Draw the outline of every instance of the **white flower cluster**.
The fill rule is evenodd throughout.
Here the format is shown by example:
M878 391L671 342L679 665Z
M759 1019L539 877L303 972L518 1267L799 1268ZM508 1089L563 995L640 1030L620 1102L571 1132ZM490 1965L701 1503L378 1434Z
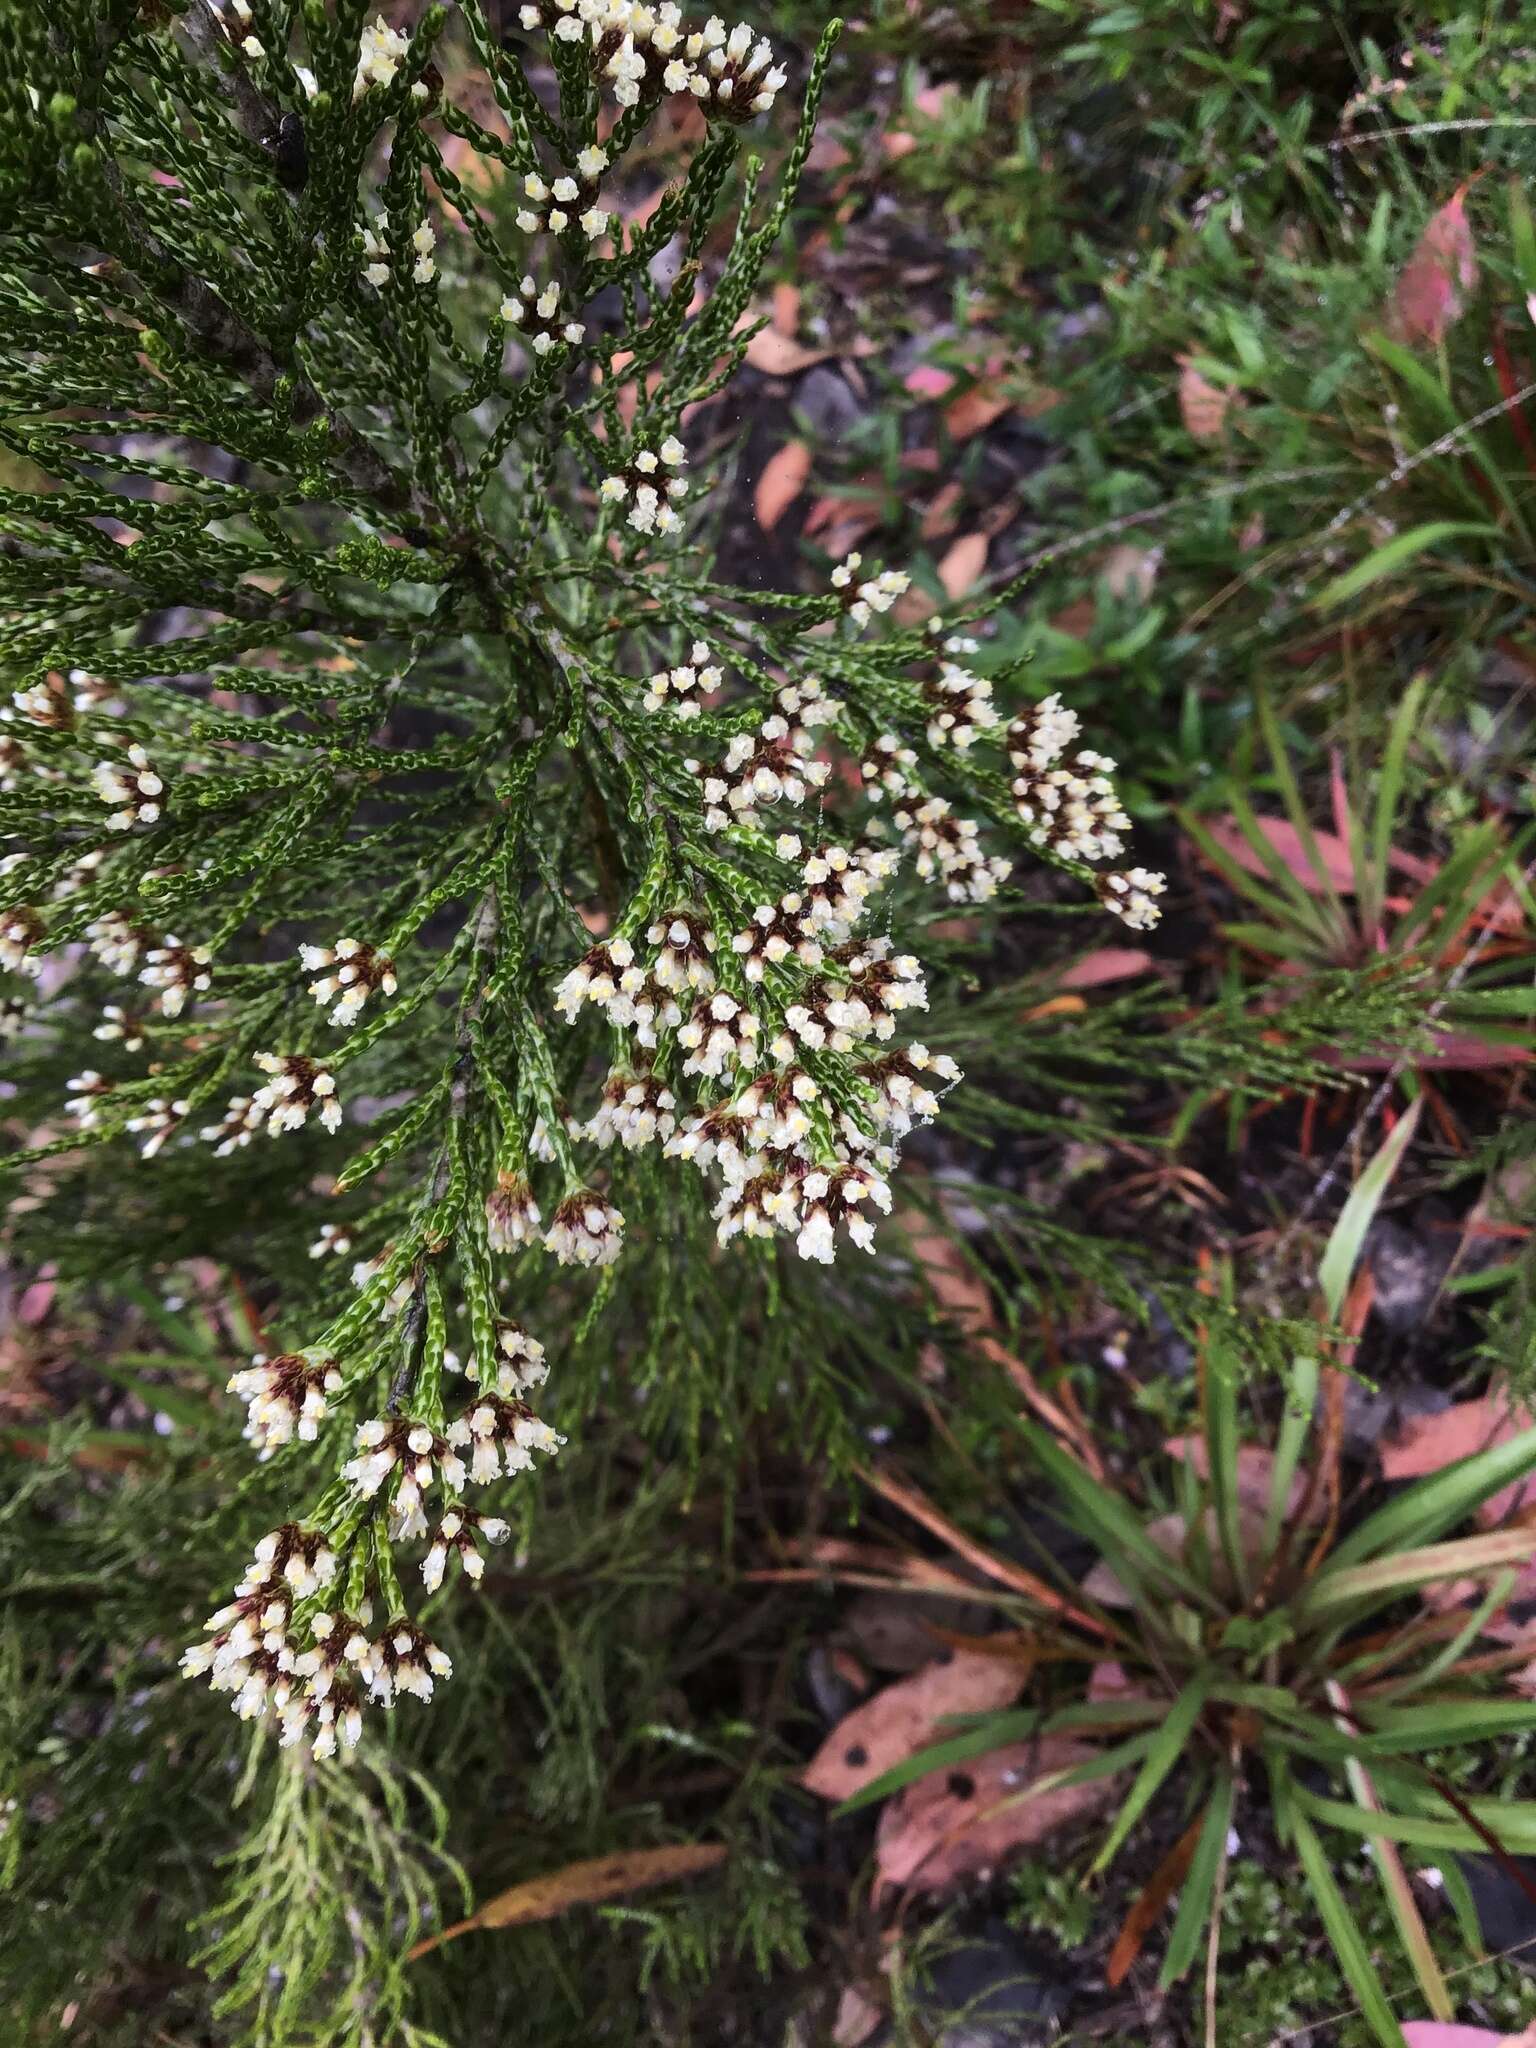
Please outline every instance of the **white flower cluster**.
M23 973L35 978L41 972L42 960L35 949L45 930L43 920L35 910L23 906L0 914L0 966L9 971Z
M504 296L499 313L504 322L518 327L528 338L529 345L535 355L544 357L562 343L572 346L580 345L585 333L583 322L560 319L560 288L552 282L541 289L530 274L522 279L517 295Z
M123 761L98 762L92 773L93 786L103 803L119 807L106 820L109 831L126 831L137 825L153 825L161 816L164 782L152 767L144 747L136 743L128 747Z
M351 1028L372 993L394 996L398 987L392 960L366 942L351 938L341 938L331 948L304 944L299 948L302 969L319 977L309 985L309 993L321 1006L337 998L329 1016L332 1025Z
M641 448L633 456L625 471L607 476L598 488L601 502L615 504L631 503L627 523L641 534L669 534L680 530L681 522L673 506L687 494L687 481L677 475L665 476L665 470L675 470L686 462L686 450L676 435L669 435L657 450Z
M271 1078L250 1097L246 1121L251 1128L264 1121L271 1136L301 1128L314 1108L323 1127L334 1134L342 1122L343 1110L337 1095L334 1075L320 1063L302 1055L256 1053L253 1063Z
M542 28L562 43L588 42L596 74L607 82L619 107L632 107L663 92L693 94L708 116L743 121L770 110L787 77L775 63L770 45L743 23L728 31L720 17L710 16L702 30L687 33L676 0L662 0L654 7L643 0L528 0L520 9L520 23L530 33Z
M940 882L951 902L981 903L991 899L1012 868L1005 857L986 855L981 846L976 822L955 817L947 800L935 797L895 812L893 820L915 852L915 865L920 876Z
M862 581L857 580L863 556L855 550L831 571L830 581L834 589L845 594L847 614L856 626L863 627L873 614L887 612L910 587L911 577L904 571L887 570Z
M389 26L381 13L362 33L353 90L354 103L374 86L390 86L409 51L409 36ZM425 88L419 85L414 89L419 96L425 96Z
M112 1092L112 1084L94 1069L86 1069L66 1082L65 1112L75 1119L81 1132L100 1128L100 1111Z
M1115 860L1123 853L1130 822L1113 785L1114 760L1086 748L1068 752L1080 731L1079 718L1053 694L1015 719L1008 729L1007 746L1016 774L1012 786L1015 805L1033 843L1068 857L1086 861ZM1150 930L1161 918L1155 899L1166 891L1166 877L1141 868L1097 878L1095 886L1101 902L1132 929Z
M429 1701L436 1681L452 1676L451 1660L411 1619L403 1615L390 1620L376 1640L368 1639L371 1612L366 1601L357 1617L317 1608L300 1616L295 1602L307 1606L336 1575L337 1562L321 1535L290 1524L262 1539L232 1602L208 1618L206 1639L185 1651L180 1666L187 1676L207 1676L213 1691L234 1693L233 1709L243 1720L275 1716L283 1745L309 1742L316 1757L334 1756L339 1745L354 1749L361 1739L363 1702L369 1698L389 1709L402 1692Z
M146 1160L154 1158L179 1128L191 1108L187 1100L157 1097L149 1100L140 1113L127 1119L123 1128L128 1132L141 1137L140 1156Z
M701 778L706 824L711 830L722 831L733 823L758 824L760 807L784 802L795 807L804 803L809 791L823 788L831 772L830 762L813 758L817 741L811 728L793 722L777 709L754 732L733 737L722 762L712 771L691 758L683 765Z
M175 1018L181 1014L190 996L207 991L211 986L211 955L207 947L186 945L174 935L167 934L160 945L147 948L144 952L145 965L139 976L141 984L158 991L158 1007L166 1018ZM127 938L125 934L115 941L121 949L126 947Z
M366 282L380 290L387 285L391 275L391 252L382 218L375 225L362 228L362 239L366 260L362 273ZM412 280L419 285L431 283L437 274L435 257L436 233L429 221L422 220L413 231L409 241L412 254Z
M529 1183L523 1176L503 1170L486 1202L487 1241L492 1252L509 1253L539 1239L542 1227L541 1215Z
M599 180L610 162L606 150L590 145L577 154L575 177L565 173L548 183L537 171L526 174L523 185L524 204L516 214L518 228L528 234L540 232L563 233L574 218L589 241L597 241L607 232L612 215L596 204Z
M697 639L692 645L688 663L657 671L649 679L643 698L644 707L649 713L671 708L680 719L698 717L703 698L720 688L723 678L722 668L712 663L709 648L705 642Z
M279 1448L293 1440L313 1442L329 1412L328 1397L342 1390L343 1378L333 1359L302 1351L271 1358L257 1353L250 1367L235 1372L227 1383L227 1390L247 1403L247 1421L242 1435L255 1446L258 1458L265 1462Z
M996 727L999 721L992 700L992 681L976 675L953 660L941 660L938 673L924 688L929 707L927 739L935 749L949 744L961 750L968 749L979 735ZM975 652L977 642L953 637L945 643L946 653Z
M589 1189L581 1189L563 1199L557 1207L542 1243L561 1263L588 1266L607 1266L616 1261L623 1247L624 1217L606 1198Z

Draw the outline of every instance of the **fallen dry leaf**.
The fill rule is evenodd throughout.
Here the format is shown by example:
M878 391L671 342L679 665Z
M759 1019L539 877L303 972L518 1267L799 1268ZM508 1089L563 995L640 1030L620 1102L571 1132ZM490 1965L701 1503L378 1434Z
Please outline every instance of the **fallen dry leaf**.
M1153 966L1152 956L1140 947L1101 947L1076 959L1059 977L1061 987L1069 989L1090 988L1133 977L1146 971Z
M774 453L759 476L754 493L754 509L758 525L765 532L772 531L790 505L802 492L810 474L812 456L809 444L792 439Z
M801 1775L806 1788L828 1800L842 1802L901 1761L943 1736L941 1725L947 1716L998 1710L1015 1702L1027 1677L1021 1666L957 1651L945 1659L933 1661L909 1677L888 1686L853 1710L833 1729Z
M1180 370L1178 394L1181 417L1187 433L1196 441L1209 442L1221 439L1225 432L1228 413L1234 402L1234 392L1215 385L1198 370L1189 356L1179 356Z
M727 1850L722 1844L680 1844L645 1850L623 1851L575 1862L546 1875L516 1885L488 1900L470 1917L417 1944L407 1955L412 1960L469 1931L531 1924L552 1919L577 1906L599 1903L714 1869L726 1860Z
M1114 1778L1029 1795L1028 1788L1046 1775L1090 1761L1095 1752L1087 1745L1050 1734L1033 1741L1011 1744L948 1771L936 1771L904 1788L882 1811L876 1842L876 1862L881 1882L924 1893L994 1867L1013 1853L1039 1843L1065 1827L1103 1811L1118 1795Z
M1530 1409L1512 1404L1502 1390L1492 1388L1483 1397L1453 1406L1437 1414L1412 1417L1381 1449L1381 1468L1384 1479L1401 1480L1427 1476L1476 1453L1511 1441L1536 1423ZM1535 1476L1502 1489L1480 1505L1475 1519L1489 1529L1536 1503Z
M1398 279L1388 311L1388 324L1398 339L1438 346L1464 309L1466 300L1477 285L1478 269L1472 230L1465 213L1465 183L1432 217Z
M951 600L957 599L970 589L984 570L990 543L987 535L982 532L963 536L952 544L938 565L939 581Z
M838 353L835 349L810 347L770 326L753 336L747 347L744 360L763 375L788 377L829 359Z
M978 385L955 400L946 407L944 416L946 429L953 440L960 441L973 437L1014 407L1016 401L987 386Z
M881 2008L870 2000L857 1986L846 1986L840 1997L831 2035L833 2048L860 2048L883 2022L886 2016Z
M1262 1517L1267 1514L1274 1466L1274 1453L1264 1446L1244 1444L1237 1449L1237 1496L1241 1508ZM1209 1448L1202 1436L1169 1438L1163 1448L1170 1456L1191 1463L1202 1480L1209 1478ZM1299 1471L1291 1479L1286 1512L1293 1517L1300 1511L1308 1490L1305 1475ZM1321 1512L1322 1502L1313 1502L1313 1516Z
M1298 830L1284 818L1256 814L1254 821L1265 840L1295 879L1312 894L1323 894L1322 879ZM1341 895L1353 895L1355 888L1355 871L1348 844L1341 836L1322 828L1314 828L1312 835L1322 867L1333 888ZM1206 820L1206 830L1223 852L1246 872L1267 879L1270 873L1259 853L1250 843L1233 818L1219 817ZM1390 865L1413 880L1426 884L1438 873L1438 864L1394 848L1389 855Z

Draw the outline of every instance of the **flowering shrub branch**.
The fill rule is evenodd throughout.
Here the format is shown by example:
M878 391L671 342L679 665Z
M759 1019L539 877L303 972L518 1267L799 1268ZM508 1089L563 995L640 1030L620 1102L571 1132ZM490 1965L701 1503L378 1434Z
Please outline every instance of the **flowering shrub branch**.
M838 24L821 41L778 194L762 211L751 157L726 255L711 240L749 124L774 114L787 73L749 30L625 0L539 0L503 49L478 0L461 0L451 64L440 6L405 32L347 0L191 0L179 9L66 2L50 25L25 7L2 13L11 151L2 267L13 319L0 443L49 480L0 504L0 637L13 694L0 757L0 965L35 1006L17 1028L113 1045L65 1091L69 1130L16 1156L20 1166L123 1141L149 1159L225 1160L304 1130L332 1145L337 1196L377 1183L378 1199L316 1242L315 1258L359 1248L354 1291L300 1351L257 1358L233 1377L255 1454L291 1471L293 1517L268 1534L185 1666L321 1754L358 1741L365 1702L429 1696L449 1662L413 1614L406 1576L435 1596L453 1561L473 1580L508 1524L479 1500L564 1441L533 1409L545 1353L515 1314L525 1261L611 1269L667 1171L707 1174L719 1241L782 1239L813 1262L872 1246L903 1141L961 1075L909 1030L928 1001L923 965L890 934L901 888L972 906L994 899L1022 840L1137 930L1155 922L1162 878L1121 862L1127 825L1106 759L1077 745L1078 719L1056 700L1007 706L968 664L977 642L906 621L907 575L849 556L813 595L748 594L709 579L708 405L745 354L752 287L790 214ZM669 96L701 110L707 138L641 227L619 210L626 155Z

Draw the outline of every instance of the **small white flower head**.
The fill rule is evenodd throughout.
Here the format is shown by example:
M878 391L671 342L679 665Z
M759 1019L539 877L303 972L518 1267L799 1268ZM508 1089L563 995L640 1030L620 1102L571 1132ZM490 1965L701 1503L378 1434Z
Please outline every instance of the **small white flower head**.
M688 1054L681 1072L720 1079L735 1066L750 1066L755 1062L761 1029L760 1019L725 989L717 989L712 995L699 997L689 1018L678 1030L678 1043Z
M94 1069L86 1069L66 1083L65 1112L75 1119L81 1132L100 1128L101 1113L113 1091L112 1084Z
M123 976L133 973L151 940L151 934L133 922L126 912L106 913L87 926L86 935L91 952L110 971Z
M564 1198L557 1208L544 1240L545 1247L563 1264L607 1266L616 1260L622 1248L624 1220L620 1212L605 1198L586 1188Z
M772 47L745 24L738 24L727 33L719 17L711 16L703 30L689 36L684 47L687 71L682 83L669 89L687 89L697 99L707 118L742 123L770 110L786 81L786 71L775 63Z
M1132 930L1145 931L1154 928L1161 919L1161 908L1158 900L1167 890L1166 876L1139 866L1128 870L1105 873L1095 878L1095 887L1101 903Z
M585 1005L591 1004L611 1014L613 1006L626 989L638 988L643 977L635 966L633 947L627 939L616 938L612 941L595 945L562 979L555 990L554 1003L569 1024L575 1024Z
M1022 772L1040 774L1052 767L1080 733L1080 721L1076 713L1062 705L1059 694L1053 693L1017 716L1007 728L1006 743L1012 764Z
M115 807L106 822L111 831L127 831L138 825L152 825L161 817L164 783L150 763L146 750L135 742L119 759L98 763L93 771L92 782L97 794L104 803Z
M16 996L0 997L0 1041L9 1041L19 1038L25 1031L28 1013L26 1003Z
M104 1042L120 1042L127 1052L136 1052L142 1049L145 1042L143 1020L116 1003L103 1006L102 1022L94 1027L92 1035L96 1040Z
M254 1444L258 1457L264 1460L289 1441L313 1442L329 1412L329 1399L342 1389L343 1380L334 1360L322 1354L308 1351L268 1359L259 1355L250 1366L234 1373L226 1389L247 1403L247 1420L243 1435Z
M35 910L26 906L21 906L0 913L0 968L34 977L41 973L42 960L34 950L45 931L43 920Z
M528 234L547 232L562 234L576 224L589 242L597 242L608 230L612 214L597 204L601 176L608 167L608 154L600 147L590 146L578 152L575 174L562 174L550 182L536 172L526 174L516 221L520 230Z
M524 335L533 354L541 358L564 346L578 346L584 338L584 323L568 318L562 311L559 287L553 283L540 287L532 276L523 277L518 291L503 298L500 309L501 319Z
M436 245L435 231L429 222L423 221L416 227L411 236L412 263L412 280L419 285L426 285L433 281L437 273L434 253Z
M334 1579L338 1563L322 1532L290 1522L264 1536L255 1546L252 1561L238 1586L236 1595L249 1596L283 1587L297 1599L310 1598Z
M914 808L897 810L893 820L915 852L915 866L920 877L940 882L949 901L980 904L991 899L1011 868L1005 857L984 855L976 822L954 817L947 799L931 798Z
M566 1440L537 1418L521 1399L485 1391L448 1426L448 1440L458 1451L469 1451L469 1479L476 1484L487 1484L504 1475L510 1477L533 1468L534 1453L555 1454Z
M617 1141L627 1150L637 1150L653 1142L665 1143L676 1129L676 1100L671 1090L655 1075L618 1068L611 1071L605 1083L601 1102L585 1133L605 1151Z
M263 1122L263 1113L249 1096L236 1096L231 1099L220 1122L202 1127L199 1133L201 1140L214 1146L214 1157L224 1157L250 1144Z
M13 711L0 712L4 720L26 723L45 731L66 732L73 730L79 712L91 709L94 699L89 693L72 691L69 678L51 670L41 681L14 692L12 698Z
M862 1077L875 1093L869 1109L876 1124L894 1139L904 1138L916 1124L930 1121L939 1114L942 1093L962 1078L958 1064L947 1054L931 1052L924 1044L916 1043L882 1056L862 1070Z
M650 971L664 989L697 991L713 989L716 979L713 962L718 946L717 936L702 915L683 907L667 913L648 928L647 939L658 950Z
M660 670L650 677L643 700L646 711L654 712L669 708L681 719L695 718L699 713L703 699L720 688L723 680L723 670L711 661L709 648L705 642L697 640L693 643L688 661L673 668Z
M179 1017L191 995L207 992L211 985L211 954L205 946L188 947L174 935L168 934L159 946L149 948L144 955L146 963L139 976L141 984L159 991L159 1007L164 1017Z
M919 760L914 749L903 744L897 735L888 733L877 737L860 763L866 793L872 802L880 802L884 796L900 799L917 794L919 785L911 778Z
M319 1260L329 1256L348 1257L353 1249L353 1240L348 1226L327 1222L320 1226L319 1235L309 1247L309 1255L312 1260Z
M312 1108L325 1128L332 1133L339 1128L343 1114L333 1074L321 1063L302 1055L255 1054L255 1064L270 1078L251 1096L252 1107L264 1118L268 1134L274 1136L303 1127Z
M514 1252L538 1240L541 1228L540 1212L527 1179L521 1175L504 1171L497 1174L497 1184L486 1200L486 1229L489 1248L498 1253Z
M366 260L362 272L365 281L377 289L381 289L388 284L391 273L390 252L381 218L376 226L364 227L361 236Z
M951 745L962 751L969 748L979 734L993 729L999 721L993 704L991 680L979 676L947 659L940 664L938 675L926 684L924 690L930 713L927 729L929 744L935 748Z
M387 86L392 83L409 50L409 37L388 25L381 13L363 30L353 88L354 102L374 86Z
M415 1525L426 1493L435 1484L455 1495L465 1483L466 1472L451 1435L444 1437L427 1424L399 1416L388 1420L373 1418L357 1426L354 1456L342 1466L342 1476L363 1498L373 1498L394 1477L396 1482L391 1503L394 1518L406 1534L423 1533Z
M429 1594L441 1587L450 1556L457 1556L465 1576L477 1585L484 1577L485 1559L478 1546L479 1541L496 1544L506 1541L510 1525L500 1518L483 1516L463 1504L456 1504L442 1516L422 1565L423 1580Z
M667 436L658 449L638 448L625 469L604 479L598 490L602 503L628 504L627 523L641 534L668 534L680 531L681 523L674 507L687 493L687 482L675 473L686 461L686 450L676 436Z
M371 1647L366 1671L371 1692L385 1707L391 1707L400 1693L408 1693L424 1702L431 1699L436 1681L451 1678L452 1666L449 1656L406 1616L391 1619Z
M809 791L822 789L830 776L830 762L814 759L815 736L807 727L793 725L777 710L762 722L756 734L740 733L730 743L722 762L712 769L693 762L685 764L700 777L707 828L717 832L734 823L760 825L760 809L782 803L797 805L806 802Z
M140 1113L126 1120L123 1128L141 1139L140 1156L146 1160L154 1158L179 1128L189 1112L190 1105L186 1100L157 1097L148 1101Z
M321 1005L334 1002L329 1019L334 1026L348 1028L355 1023L370 996L377 992L387 997L396 994L397 984L393 961L366 942L345 937L329 948L303 944L299 950L303 970L318 975L307 991Z
M873 1252L874 1226L870 1210L889 1214L893 1202L888 1184L870 1165L846 1163L808 1173L801 1182L797 1249L801 1257L827 1264L834 1263L837 1230L840 1225L854 1244L864 1251Z

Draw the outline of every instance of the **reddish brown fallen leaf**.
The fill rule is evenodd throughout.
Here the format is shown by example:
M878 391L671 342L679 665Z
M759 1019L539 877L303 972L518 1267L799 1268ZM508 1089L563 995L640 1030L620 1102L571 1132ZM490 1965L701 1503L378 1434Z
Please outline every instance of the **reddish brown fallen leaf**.
M882 134L881 141L884 152L892 161L897 161L918 149L918 138L908 131L886 131Z
M1099 986L1133 977L1147 971L1153 964L1152 957L1145 949L1133 947L1102 947L1078 958L1059 977L1061 985L1068 989L1081 989Z
M1089 1746L1061 1736L1049 1736L1006 1746L954 1769L934 1772L903 1789L883 1810L877 1834L876 1861L881 1883L925 1893L996 1866L1012 1854L1042 1842L1061 1829L1096 1815L1117 1798L1118 1785L1113 1778L1028 1795L1029 1786L1051 1773L1088 1762L1095 1753Z
M799 289L788 281L782 281L774 285L772 292L772 330L783 337L794 339L798 330L801 296Z
M830 1801L844 1801L883 1773L942 1736L941 1722L949 1715L987 1712L1011 1705L1020 1694L1026 1675L1018 1666L956 1652L945 1661L933 1661L909 1677L887 1687L849 1713L829 1734L802 1774L802 1782L814 1793Z
M1142 547L1129 543L1120 543L1108 551L1099 572L1112 595L1123 598L1133 596L1145 601L1150 598L1154 590L1161 561L1162 550Z
M1221 439L1225 433L1228 414L1234 403L1234 392L1211 383L1195 366L1192 357L1181 355L1178 359L1180 370L1178 395L1181 417L1187 433L1196 441L1209 442Z
M964 487L959 481L952 481L941 487L924 511L920 529L922 540L932 543L953 529L958 509L964 498Z
M1237 1496L1241 1508L1262 1517L1267 1514L1274 1466L1274 1453L1266 1447L1258 1445L1240 1445L1237 1451ZM1190 1462L1202 1480L1209 1478L1208 1446L1202 1436L1169 1438L1163 1448L1172 1457ZM1291 1479L1286 1514L1294 1517L1302 1508L1307 1491L1305 1475L1298 1471ZM1321 1504L1314 1502L1311 1513L1318 1512Z
M1401 340L1438 346L1462 312L1479 279L1474 240L1464 206L1468 184L1463 184L1429 221L1418 244L1399 277L1387 315L1391 331Z
M795 338L778 332L771 325L753 336L747 347L745 361L763 375L784 377L793 376L810 367L828 360L839 352L835 349L808 347Z
M1139 1954L1147 1936L1187 1874L1205 1822L1204 1812L1198 1814L1161 1862L1133 1904L1120 1929L1106 1965L1106 1982L1112 1989L1120 1986Z
M1511 1441L1536 1423L1530 1409L1512 1403L1503 1391L1493 1387L1483 1397L1455 1405L1440 1413L1411 1418L1381 1449L1382 1475L1390 1481L1429 1476L1464 1458ZM1503 1488L1482 1504L1475 1519L1490 1528L1536 1504L1535 1476Z
M924 363L917 365L903 379L904 388L916 396L927 398L942 398L952 389L956 381L955 374L937 365Z
M962 441L983 430L1013 408L1016 400L979 384L946 406L944 417L946 429L953 440Z
M809 444L791 439L771 457L758 478L754 494L754 507L757 523L764 532L772 531L790 505L802 492L810 474L812 456Z
M938 574L941 585L951 600L957 599L973 586L985 567L990 543L987 535L982 532L963 536L952 544L938 565Z
M722 1844L678 1844L646 1850L622 1851L577 1862L514 1886L487 1901L473 1915L416 1944L406 1958L412 1961L469 1931L531 1924L556 1918L577 1906L595 1904L715 1869L726 1860L727 1850Z
M885 2013L857 1987L849 1985L842 1992L833 2024L832 2037L833 2048L859 2048L884 2021Z

